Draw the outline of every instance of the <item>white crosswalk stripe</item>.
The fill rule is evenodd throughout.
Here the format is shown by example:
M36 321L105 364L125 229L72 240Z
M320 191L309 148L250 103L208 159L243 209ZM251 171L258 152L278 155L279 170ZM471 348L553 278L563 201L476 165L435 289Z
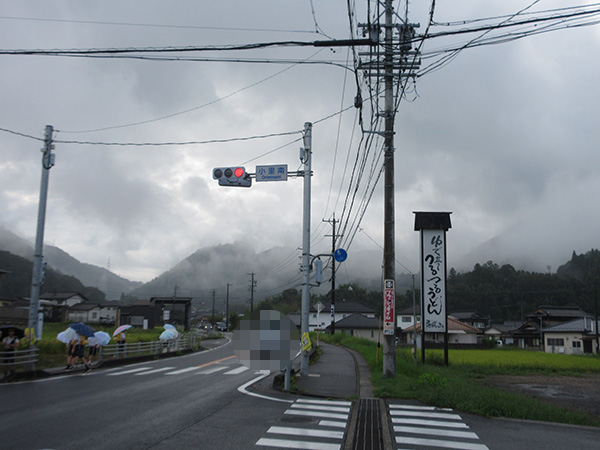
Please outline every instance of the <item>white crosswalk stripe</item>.
M479 438L476 433L470 431L468 426L459 415L450 409L421 406L397 404L391 403L389 407L395 441L402 450L429 448L473 450L489 450L487 446L478 442Z
M159 375L174 376L192 372L193 374L202 375L209 375L214 373L223 372L223 375L232 376L244 373L249 370L248 367L242 365L235 367L228 365L217 364L209 367L203 366L193 366L175 370L176 368L171 366L167 367L154 368L149 366L138 367L134 368L125 368L113 370L104 374L107 376L119 376L128 375L143 376L159 374Z
M294 426L271 426L267 431L267 436L263 437L256 442L256 446L290 449L325 450L341 450L352 402L303 399L299 399L284 412L285 415L298 416L307 420L294 421Z

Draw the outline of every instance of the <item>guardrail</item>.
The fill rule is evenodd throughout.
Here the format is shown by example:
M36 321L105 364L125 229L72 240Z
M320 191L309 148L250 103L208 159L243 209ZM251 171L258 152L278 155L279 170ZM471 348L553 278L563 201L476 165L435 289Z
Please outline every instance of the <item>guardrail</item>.
M181 351L192 350L198 347L200 341L200 337L194 334L185 335L176 339L145 342L118 344L112 344L100 347L98 357L100 362L107 359L131 358L132 357L158 355L168 353L175 353Z
M190 333L171 340L165 340L119 344L112 344L99 347L97 356L95 361L100 362L111 359L131 358L142 356L149 356L180 352L191 350L196 350L200 345L201 340L205 335L197 333ZM39 359L39 350L36 346L30 349L11 351L0 351L0 370L11 372L15 371L17 366L24 366L26 371L33 371L35 368L35 364ZM88 352L86 349L86 358ZM0 372L0 379L2 375Z
M33 364L38 361L38 348L33 348L29 349L10 351L0 351L0 367L11 370L14 370L14 366Z

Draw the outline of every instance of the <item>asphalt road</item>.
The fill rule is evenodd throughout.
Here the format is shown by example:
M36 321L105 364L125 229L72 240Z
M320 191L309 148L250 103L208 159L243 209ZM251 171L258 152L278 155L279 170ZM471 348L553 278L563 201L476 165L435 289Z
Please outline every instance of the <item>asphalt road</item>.
M214 350L180 357L108 369L97 369L88 374L76 374L39 381L0 385L0 448L4 450L53 449L167 449L210 448L229 449L252 448L264 434L270 422L274 422L289 405L241 394L237 388L247 382L260 376L250 370L244 370L234 355L231 344Z

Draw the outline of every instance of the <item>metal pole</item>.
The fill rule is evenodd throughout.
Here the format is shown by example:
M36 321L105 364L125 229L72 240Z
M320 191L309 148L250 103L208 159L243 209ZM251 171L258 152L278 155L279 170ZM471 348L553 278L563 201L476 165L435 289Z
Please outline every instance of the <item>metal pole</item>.
M229 288L230 284L228 283L227 282L226 295L226 331L229 331Z
M47 125L45 129L45 136L42 160L42 171L36 236L33 265L28 327L34 330L37 339L41 339L41 331L39 328L39 310L40 302L39 298L42 281L42 268L43 246L47 197L49 178L49 172L54 164L54 156L52 153L52 142L53 126Z
M305 123L304 138L304 150L303 154L304 172L303 218L303 236L302 257L303 255L302 269L304 273L304 280L302 292L302 311L301 330L303 337L309 330L309 306L310 284L310 215L311 193L311 172L312 138L312 123ZM308 351L302 351L301 362L301 375L308 375L309 357Z
M412 277L413 311L413 329L414 331L413 336L414 352L413 357L415 365L417 362L417 323L416 316L417 318L416 311L415 286L414 273L411 273Z
M384 160L385 169L384 178L384 280L395 280L395 216L394 205L395 201L394 192L394 110L393 82L394 77L393 18L392 0L385 0L385 30L384 53L384 68L385 102L384 113L385 117ZM384 335L383 350L383 372L385 376L391 377L395 376L395 333L391 335Z
M214 324L215 306L215 291L213 288L212 293L212 307L211 320L211 324Z
M330 307L331 315L331 323L330 327L332 336L335 334L335 284L336 262L335 257L332 257L332 272L331 295L331 309ZM335 214L333 214L333 219L332 223L333 227L332 242L332 255L334 255L335 251L336 231L335 222Z

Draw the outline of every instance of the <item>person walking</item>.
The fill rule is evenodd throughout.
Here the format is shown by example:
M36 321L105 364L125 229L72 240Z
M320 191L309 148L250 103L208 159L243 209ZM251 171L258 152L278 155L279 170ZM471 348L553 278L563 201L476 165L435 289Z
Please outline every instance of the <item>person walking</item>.
M15 334L15 330L11 328L8 331L8 335L3 338L2 342L4 350L4 364L9 365L13 364L15 360L14 358L14 354L19 344L19 339ZM7 375L10 375L14 373L14 368L11 366Z

